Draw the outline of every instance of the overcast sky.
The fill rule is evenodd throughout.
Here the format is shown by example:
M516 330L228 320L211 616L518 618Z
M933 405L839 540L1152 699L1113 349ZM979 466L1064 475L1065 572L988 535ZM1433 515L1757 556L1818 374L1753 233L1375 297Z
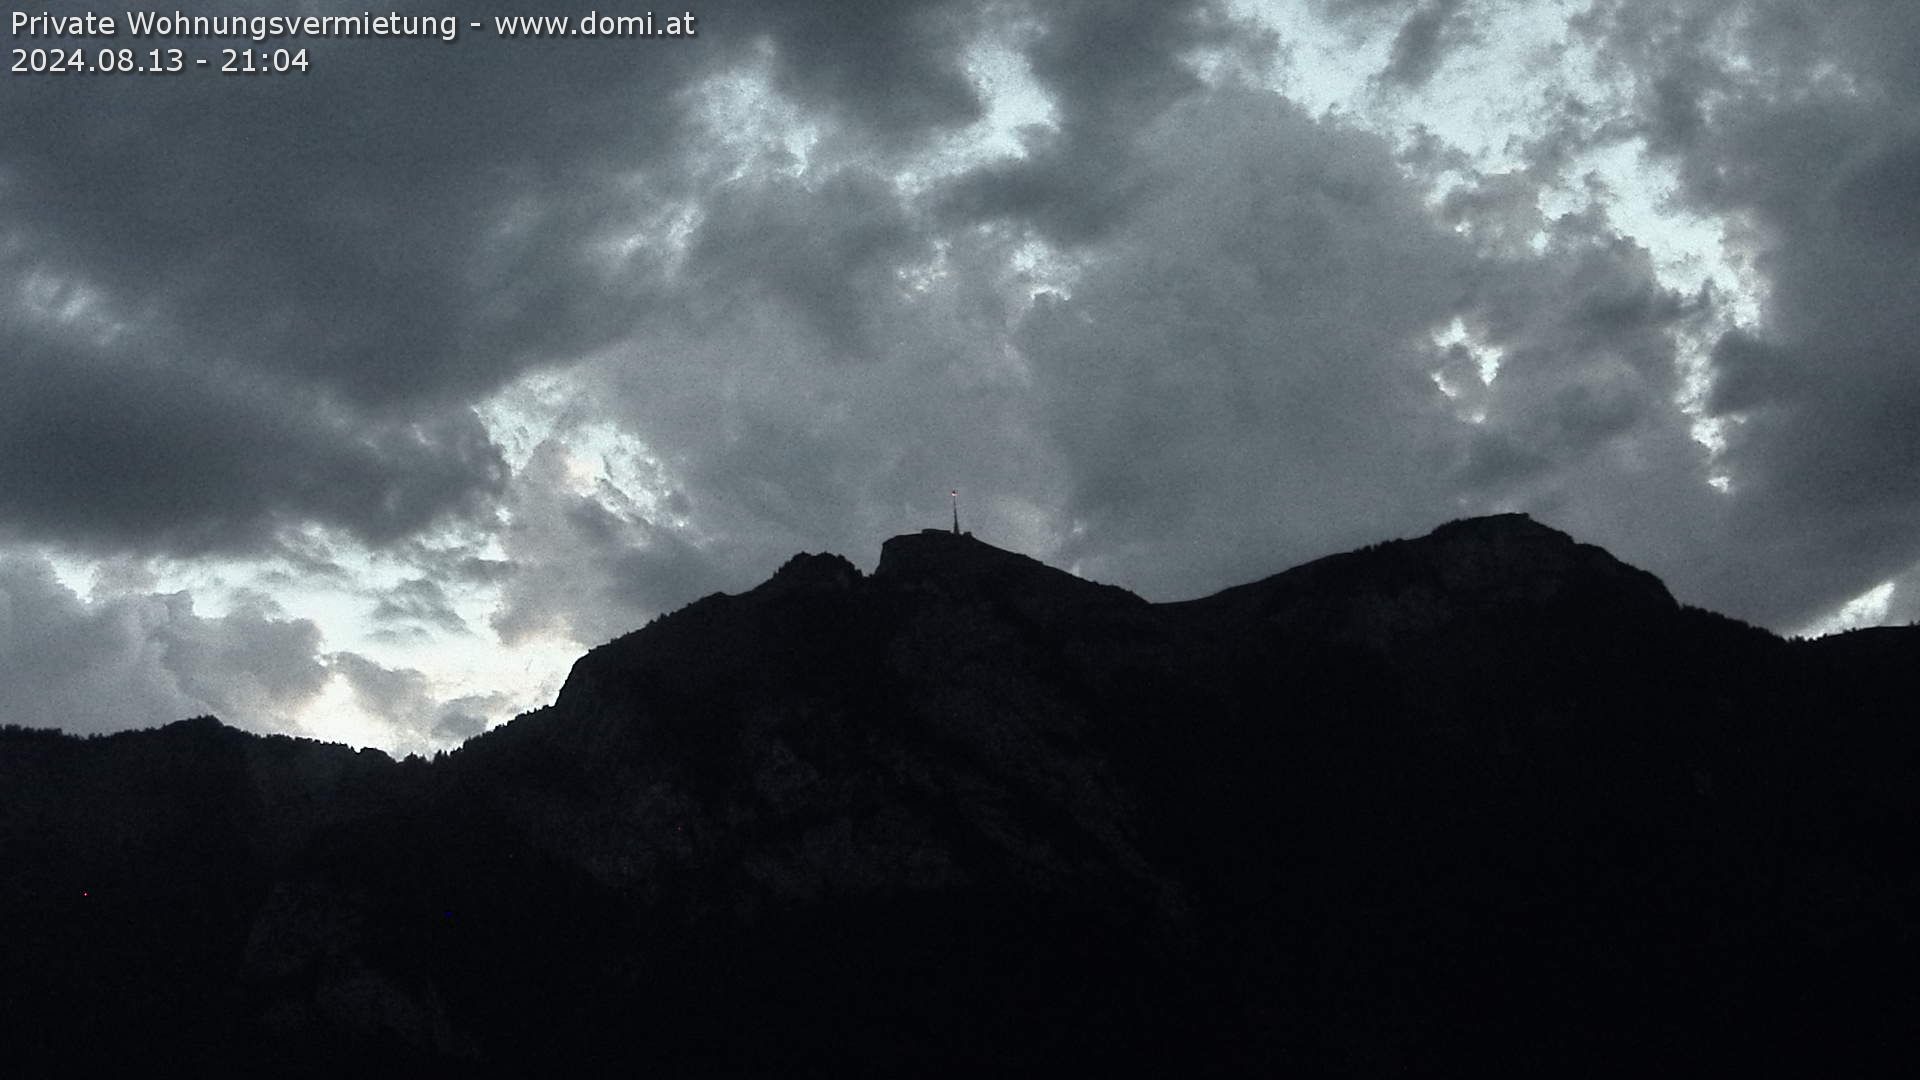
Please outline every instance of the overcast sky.
M461 5L457 39L170 39L10 37L9 48L182 48L181 73L0 75L0 721L104 732L211 712L238 726L427 752L549 700L575 655L702 595L751 587L794 551L837 551L870 569L886 536L946 522L950 486L976 536L1158 600L1187 598L1464 515L1518 508L1660 574L1680 598L1791 634L1920 617L1920 5L1907 0L840 0L716 0L697 8L694 38L501 40L491 16L648 10L517 0ZM220 75L222 48L306 49L305 74ZM362 13L366 5L231 0L187 14ZM50 2L33 13L123 15L123 8Z

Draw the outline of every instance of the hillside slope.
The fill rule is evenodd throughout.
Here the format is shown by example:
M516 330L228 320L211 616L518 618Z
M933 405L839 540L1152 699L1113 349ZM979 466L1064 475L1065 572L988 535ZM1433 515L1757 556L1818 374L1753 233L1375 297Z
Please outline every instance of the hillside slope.
M1323 560L1197 601L1156 605L969 538L933 531L890 539L871 577L836 555L798 555L754 591L708 597L583 656L556 700L430 764L240 733L206 720L96 740L10 730L0 736L0 847L8 859L0 958L16 1053L44 1066L103 1065L162 1052L198 1067L330 1074L347 1067L656 1069L672 1075L1008 1072L1067 1067L1259 1074L1282 1068L1373 1075L1508 1067L1564 1074L1683 1063L1768 1066L1890 1053L1906 1046L1920 866L1913 849L1920 742L1909 721L1920 630L1794 643L1676 603L1656 578L1522 516L1505 514Z

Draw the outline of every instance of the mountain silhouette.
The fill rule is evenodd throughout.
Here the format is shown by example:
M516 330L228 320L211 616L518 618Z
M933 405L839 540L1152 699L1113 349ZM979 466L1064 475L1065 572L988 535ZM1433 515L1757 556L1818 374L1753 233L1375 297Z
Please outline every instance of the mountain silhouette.
M1904 1057L1913 1047L1920 741L1914 722L1920 628L1883 629L1797 642L1677 603L1657 578L1521 515L1495 515L1318 561L1198 600L1157 605L965 536L934 530L889 539L871 576L835 554L797 555L755 590L704 598L581 657L555 701L430 762L234 730L208 718L96 739L11 728L0 734L0 1002L15 1076L166 1062L191 1071L331 1075L347 1070L827 1075L1026 1073L1057 1069L1223 1074L1592 1073L1740 1066L1771 1071Z

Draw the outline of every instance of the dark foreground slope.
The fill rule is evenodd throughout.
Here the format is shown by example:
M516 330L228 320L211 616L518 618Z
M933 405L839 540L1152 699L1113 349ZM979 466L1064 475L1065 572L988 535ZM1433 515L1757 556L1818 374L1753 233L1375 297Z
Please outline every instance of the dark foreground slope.
M433 765L236 732L205 720L95 741L14 731L0 737L0 992L11 1054L45 1069L164 1058L203 1069L656 1070L667 1075L1021 1072L1043 1067L1260 1074L1283 1068L1362 1075L1527 1069L1554 1074L1879 1060L1911 1051L1920 739L1911 725L1920 630L1886 630L1798 644L1675 603L1658 580L1525 518L1504 515L1321 561L1199 601L1158 606L966 538L933 532L890 539L871 578L836 556L797 556L755 591L705 599L584 656L553 706L519 718Z

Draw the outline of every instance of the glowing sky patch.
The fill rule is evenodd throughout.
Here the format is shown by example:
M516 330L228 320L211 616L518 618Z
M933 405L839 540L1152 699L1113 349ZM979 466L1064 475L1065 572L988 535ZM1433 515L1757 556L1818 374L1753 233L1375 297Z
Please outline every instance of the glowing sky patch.
M1896 594L1896 582L1885 582L1848 601L1835 612L1808 625L1799 632L1801 636L1816 637L1882 624L1887 618Z

